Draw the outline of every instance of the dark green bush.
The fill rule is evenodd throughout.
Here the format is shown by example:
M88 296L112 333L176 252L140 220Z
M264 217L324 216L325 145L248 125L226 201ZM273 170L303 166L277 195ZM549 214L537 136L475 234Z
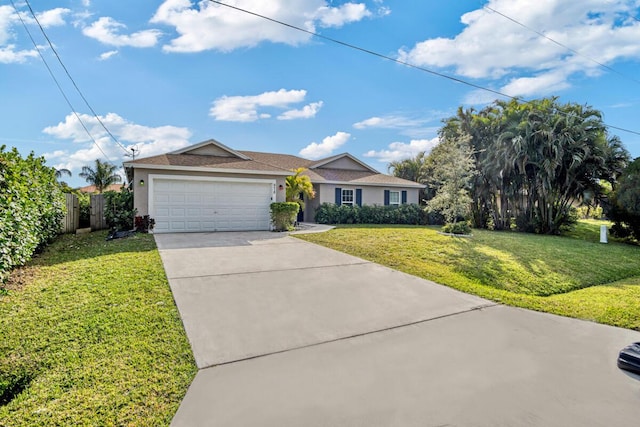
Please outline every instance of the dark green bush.
M10 151L5 151L6 146L0 146L0 283L5 280L13 267L22 265L30 259L34 252L53 240L60 230L65 207L64 198L55 177L55 170L46 166L44 157L36 157L33 153L23 159L15 147Z
M418 204L408 204L397 206L385 206L373 205L357 206L344 205L338 206L331 203L324 203L317 208L315 218L317 223L326 224L397 224L420 225L431 224L430 219L436 220L435 215L431 218Z
M104 193L105 199L105 208L104 213L105 219L109 228L119 231L133 230L134 226L134 220L137 211L133 206L133 192L123 186L120 192L108 191Z
M297 202L275 202L270 204L271 218L275 231L288 231L293 230L296 219L300 206Z

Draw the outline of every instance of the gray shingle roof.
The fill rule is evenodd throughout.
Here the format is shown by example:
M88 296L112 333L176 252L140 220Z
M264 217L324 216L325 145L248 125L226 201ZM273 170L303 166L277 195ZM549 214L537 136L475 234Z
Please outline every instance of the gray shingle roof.
M413 187L425 187L420 184L392 176L368 171L316 167L316 165L324 165L345 155L333 156L327 159L315 160L309 160L293 155L247 151L236 151L249 158L249 160L230 157L220 157L208 155L197 155L185 153L179 154L166 154L145 158L141 158L131 162L126 162L125 166L142 167L146 165L157 167L162 166L207 168L245 171L286 172L302 167L307 169L304 173L309 176L312 182L317 183L323 182L368 185L383 185Z

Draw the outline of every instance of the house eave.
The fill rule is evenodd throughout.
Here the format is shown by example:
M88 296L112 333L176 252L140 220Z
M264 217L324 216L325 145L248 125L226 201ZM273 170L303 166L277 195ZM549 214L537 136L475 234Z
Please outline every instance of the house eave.
M384 183L373 183L353 181L312 181L313 184L343 185L354 186L380 187L406 188L411 188L422 189L428 187L425 185L416 183L408 184Z
M126 162L122 165L126 168L158 170L180 171L193 172L221 173L234 174L266 175L287 176L291 175L291 172L284 171L268 170L266 171L249 169L247 170L239 169L217 168L194 166L159 165Z

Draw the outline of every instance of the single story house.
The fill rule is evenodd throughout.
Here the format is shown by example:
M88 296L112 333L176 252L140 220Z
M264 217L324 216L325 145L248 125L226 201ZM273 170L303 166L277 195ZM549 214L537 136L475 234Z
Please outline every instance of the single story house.
M424 186L414 182L383 174L351 155L346 153L315 161L291 155L234 150L215 140L208 140L170 153L126 162L124 166L134 193L134 205L138 215L148 215L155 220L154 232L190 232L215 231L270 230L270 203L285 201L285 177L292 175L292 169L304 167L313 185L316 195L315 199L305 200L304 221L313 222L316 208L324 202L348 205L396 205L419 202L419 192Z

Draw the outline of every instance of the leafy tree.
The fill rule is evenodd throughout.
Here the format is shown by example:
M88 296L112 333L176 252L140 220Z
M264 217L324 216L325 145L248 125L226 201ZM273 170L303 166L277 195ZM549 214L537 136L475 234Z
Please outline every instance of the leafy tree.
M99 193L102 193L110 185L120 183L122 179L116 172L118 168L113 164L96 159L94 168L87 166L83 166L81 173L78 173L80 177L85 179L89 184L94 185Z
M109 191L105 192L105 207L104 214L107 224L110 229L119 231L132 230L134 226L134 219L137 211L133 206L133 192L123 186L120 191L121 192Z
M445 140L436 147L430 155L435 165L431 179L439 186L434 197L427 202L427 211L438 212L443 215L447 224L451 224L455 228L458 218L466 218L469 213L469 208L472 200L469 194L470 185L475 173L475 161L468 143L469 138Z
M612 233L620 237L627 237L631 236L640 242L640 157L638 157L625 169L620 178L616 189L612 196L612 206L609 215L614 222L612 229Z
M305 195L310 199L315 198L315 192L309 176L302 174L307 170L304 168L299 168L292 170L294 174L285 178L286 188L286 202L294 202L299 204L302 211L305 205L300 195Z
M629 158L618 137L608 135L600 113L591 107L572 103L560 104L555 97L523 103L517 100L495 102L481 111L459 109L456 116L446 120L440 132L441 137L448 138L470 135L469 144L475 158L477 173L471 184L471 216L475 227L487 227L491 224L495 229L510 229L514 220L519 230L555 234L572 221L571 206L584 200L584 194L594 194L600 199L604 193L602 182L614 184Z

